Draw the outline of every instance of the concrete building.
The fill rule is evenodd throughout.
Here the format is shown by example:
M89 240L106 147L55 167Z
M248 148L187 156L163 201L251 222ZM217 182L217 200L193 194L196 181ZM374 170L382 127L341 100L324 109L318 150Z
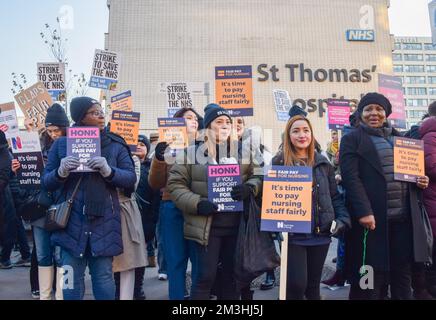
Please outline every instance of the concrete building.
M409 128L421 120L422 116L427 112L427 108L429 104L436 100L436 46L432 46L432 39L429 37L395 37L393 57L393 69L395 74L403 79L403 84L405 96L405 102L407 113L407 123Z
M317 138L324 146L329 138L325 111L327 98L344 97L357 102L363 93L377 90L377 73L392 74L392 61L393 39L390 34L388 16L389 0L291 0L240 0L236 1L196 0L108 0L109 16L109 26L106 38L106 49L117 52L121 55L120 80L118 89L114 94L131 89L135 108L142 113L141 130L149 132L157 128L156 118L166 116L167 96L159 91L159 83L183 81L206 84L206 89L194 97L195 108L201 112L207 103L214 101L215 66L230 66L251 65L253 70L254 116L247 119L248 125L258 124L267 129L272 129L274 148L279 144L285 122L279 122L276 116L272 92L274 88L288 90L292 101L306 108L315 128Z

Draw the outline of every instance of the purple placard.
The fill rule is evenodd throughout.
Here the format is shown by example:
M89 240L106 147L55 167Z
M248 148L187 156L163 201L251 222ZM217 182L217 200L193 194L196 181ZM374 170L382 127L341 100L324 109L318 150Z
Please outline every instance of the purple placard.
M218 212L239 212L243 210L243 202L233 200L230 193L234 186L241 184L240 167L239 165L217 165L208 167L208 200L218 206Z
M67 156L73 156L79 158L81 164L78 169L71 172L96 172L85 165L90 158L101 156L100 132L99 128L91 127L75 127L67 129Z

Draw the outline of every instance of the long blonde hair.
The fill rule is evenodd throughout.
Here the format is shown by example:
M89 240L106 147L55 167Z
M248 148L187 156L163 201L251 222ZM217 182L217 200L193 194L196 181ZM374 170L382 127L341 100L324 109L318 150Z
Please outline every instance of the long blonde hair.
M295 116L288 120L285 130L284 135L283 149L284 161L284 166L293 166L301 163L301 159L297 158L297 153L295 147L291 142L290 133L292 126L296 121L306 121L310 129L311 133L311 141L307 151L308 155L308 159L306 165L309 166L313 166L315 161L314 162L315 156L315 140L312 126L309 120L305 117L298 115L300 116Z

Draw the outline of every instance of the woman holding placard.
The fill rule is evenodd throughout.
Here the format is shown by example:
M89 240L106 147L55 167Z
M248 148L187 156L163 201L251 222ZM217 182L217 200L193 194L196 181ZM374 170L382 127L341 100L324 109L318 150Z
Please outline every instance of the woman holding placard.
M55 273L61 269L55 267L56 262L54 255L55 248L51 245L50 240L51 233L44 228L45 224L45 215L41 217L29 217L32 228L35 246L36 257L38 268L39 296L40 300L52 300L52 288L54 279L56 279L56 291L55 296L56 300L62 300L62 290L60 286L60 281L61 275ZM66 130L69 126L69 121L64 109L60 104L53 104L47 111L45 122L45 127L40 135L41 147L44 162L47 162L48 154L51 147L56 140L61 137L66 135ZM54 195L49 193L42 188L35 190L28 190L21 188L16 178L11 181L11 189L16 207L19 212L29 215L32 209L28 207L36 204L31 203L26 203L25 200L33 194L38 194L38 205L48 208L52 204ZM12 162L12 170L16 175L21 166L20 162L16 158ZM26 126L29 130L33 130L29 123Z
M82 300L85 293L85 269L89 266L94 296L98 300L115 300L115 286L112 270L112 259L123 252L123 245L121 232L120 205L117 189L122 189L125 196L129 198L134 191L136 179L134 163L128 146L122 138L107 131L103 109L98 101L88 97L77 97L72 100L70 106L71 117L75 123L74 128L77 132L82 127L92 127L84 132L95 132L97 127L100 134L101 156L94 156L87 161L86 166L93 170L92 172L74 172L81 164L79 158L72 156L67 156L67 140L64 136L56 140L50 150L42 181L44 187L49 191L62 190L62 197L56 200L55 204L62 204L69 200L72 204L71 211L65 228L53 232L51 238L52 244L60 246L57 255L64 270L63 294L65 300Z
M308 234L289 233L287 245L286 299L293 300L301 300L305 298L309 300L320 300L320 284L323 267L331 241L331 236L336 236L343 232L350 224L349 217L341 196L337 189L334 170L327 158L315 151L315 139L310 121L302 115L296 115L288 120L284 134L283 148L272 160L273 165L282 166L301 166L312 167L313 175L312 208L312 232Z
M343 137L341 144L340 163L347 204L352 218L352 228L347 238L346 256L351 282L350 299L385 299L386 287L390 284L391 299L411 299L411 262L426 263L431 262L431 245L427 240L428 230L426 226L428 218L422 204L421 189L427 188L429 181L428 177L418 177L415 183L394 180L394 137L401 135L391 127L387 119L392 112L391 102L384 96L377 93L370 93L362 98L357 109L360 119L360 126Z
M186 274L188 259L193 263L195 259L195 253L192 242L184 239L183 234L183 215L170 198L167 187L169 172L172 166L169 162L174 162L177 155L176 152L170 152L171 146L162 141L157 144L151 166L148 179L150 187L154 190L163 190L162 199L160 206L157 228L159 275L159 280L167 280L167 275L162 271L168 272L168 282L169 300L184 300L186 291ZM199 120L199 116L195 110L191 108L184 108L175 113L174 118L183 118L186 124L188 139L188 145L195 144L198 137ZM192 270L192 275L195 276L195 270ZM162 270L165 266L162 264L166 264L166 270Z

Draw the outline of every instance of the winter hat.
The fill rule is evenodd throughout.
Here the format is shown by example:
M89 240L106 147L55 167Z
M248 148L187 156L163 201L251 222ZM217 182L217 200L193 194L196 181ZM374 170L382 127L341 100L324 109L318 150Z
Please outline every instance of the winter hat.
M66 113L64 109L60 104L54 103L47 111L45 122L45 127L52 126L65 127L69 127L69 120Z
M293 118L295 116L302 115L300 116L307 117L307 112L305 111L300 107L296 105L295 105L289 110L289 114L290 118Z
M352 127L357 127L359 122L359 114L357 110L349 116L349 122Z
M70 110L71 116L72 118L75 123L79 123L85 116L88 110L95 104L101 105L100 104L97 100L89 97L76 97L71 101L70 106Z
M374 92L373 93L369 93L364 96L359 102L357 110L360 115L362 115L363 109L367 106L373 104L375 104L380 106L384 109L386 113L386 117L388 117L392 112L392 106L390 102L384 95Z
M232 122L232 119L228 111L217 104L212 103L212 104L207 105L204 110L204 118L203 122L204 128L208 128L211 123L212 122L217 118L221 116L227 116Z
M150 152L150 142L148 138L144 135L139 135L138 138L138 143L143 143L147 148L147 152Z
M204 129L204 118L200 116L198 116L198 130L200 130Z

